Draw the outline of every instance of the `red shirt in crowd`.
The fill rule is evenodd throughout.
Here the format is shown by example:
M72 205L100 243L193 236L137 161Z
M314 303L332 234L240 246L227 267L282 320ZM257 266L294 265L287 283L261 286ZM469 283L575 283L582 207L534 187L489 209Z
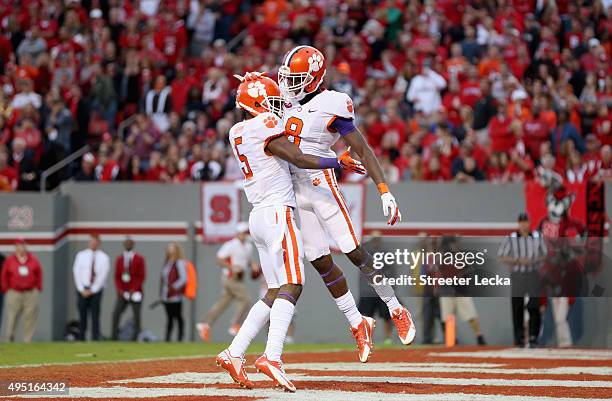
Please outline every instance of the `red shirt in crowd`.
M27 253L24 259L20 259L16 254L9 256L5 261L3 265L1 279L1 289L4 294L9 290L22 291L28 291L34 289L42 290L42 271L39 260L32 253Z
M18 175L17 170L9 166L5 166L7 167L0 169L0 192L5 191L16 191L18 184Z
M185 108L189 92L193 86L197 86L197 81L191 77L187 76L182 78L176 78L171 82L172 103L173 111L180 115L185 115ZM180 68L185 68L184 66Z
M550 139L550 128L545 120L541 117L537 118L533 117L524 123L523 128L525 136L524 138L526 147L529 154L536 160L540 158L540 145Z
M593 128L595 134L600 142L602 146L607 145L612 145L612 119L609 115L604 117L598 117L595 121Z
M515 138L510 128L511 121L509 117L501 118L497 115L491 119L489 127L489 133L491 140L491 150L494 152L502 152L506 153L515 145Z
M473 108L476 103L482 96L482 92L480 86L480 82L476 80L474 81L467 81L462 83L460 91L461 99L462 103L466 104Z

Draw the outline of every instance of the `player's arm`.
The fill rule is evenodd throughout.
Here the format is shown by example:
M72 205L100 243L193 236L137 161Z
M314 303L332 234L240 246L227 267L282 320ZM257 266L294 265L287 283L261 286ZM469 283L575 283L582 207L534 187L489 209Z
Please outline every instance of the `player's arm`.
M365 174L365 169L361 163L351 158L348 151L344 152L339 158L326 158L305 154L283 134L269 138L265 146L265 151L291 163L297 167L305 169L316 169L341 168L355 172L359 174Z
M401 213L394 197L389 191L388 185L386 184L384 173L373 151L362 134L350 119L336 118L333 126L342 136L344 140L356 153L365 167L368 173L377 186L379 192L381 196L384 216L389 216L388 224L392 225L401 220Z

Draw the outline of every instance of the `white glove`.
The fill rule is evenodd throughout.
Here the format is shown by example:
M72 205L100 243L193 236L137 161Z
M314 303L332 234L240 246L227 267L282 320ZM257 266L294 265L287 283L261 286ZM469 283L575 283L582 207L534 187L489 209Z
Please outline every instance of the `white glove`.
M387 224L390 225L394 225L396 222L401 221L401 213L397 205L396 201L394 197L389 191L381 195L381 199L383 208L383 213L385 217L389 217Z

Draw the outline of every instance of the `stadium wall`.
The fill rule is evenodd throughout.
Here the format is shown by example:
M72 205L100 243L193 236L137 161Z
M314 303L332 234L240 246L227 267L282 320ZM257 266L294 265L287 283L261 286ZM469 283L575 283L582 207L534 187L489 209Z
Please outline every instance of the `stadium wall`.
M61 340L67 322L77 318L76 297L71 271L74 255L86 246L89 232L99 232L102 237L102 247L113 259L121 252L123 240L127 234L135 238L137 251L146 256L148 268L143 313L143 328L152 331L159 339L163 336L165 317L162 308L149 309L148 305L157 299L165 246L170 241L178 241L184 248L186 256L195 261L199 271L199 298L194 302L183 305L188 324L188 338L194 338L193 323L207 311L220 294L220 272L214 260L218 245L203 244L199 235L200 205L200 184L171 185L122 183L107 184L65 183L58 192L50 194L17 193L0 195L0 251L11 252L14 238L26 237L30 249L39 257L44 269L44 290L41 298L39 326L34 339L38 341ZM413 235L422 231L472 233L476 235L501 234L512 229L517 214L524 209L523 185L403 183L392 187L402 207L404 222L394 228L388 228L382 215L379 197L374 187L367 189L364 234L380 228L386 235ZM307 282L298 309L296 340L303 342L342 342L350 340L346 323L314 271L307 265ZM576 305L574 316L582 333L579 344L585 346L612 347L612 301L608 298L584 298ZM512 340L510 308L509 300L500 298L479 298L476 303L485 335L491 344L510 344ZM102 307L102 332L110 336L111 317L116 295L111 277L109 277ZM358 274L345 257L339 254L335 259L344 270L354 294L358 295ZM213 340L225 341L229 338L226 332L233 311L231 307L215 325L212 332ZM461 322L458 327L459 338L464 344L474 342L468 326ZM420 323L420 299L406 299ZM251 281L248 286L253 300L258 294L258 284ZM246 218L249 208L243 198L242 212ZM607 186L607 197L612 200L612 189ZM612 207L608 201L608 214Z

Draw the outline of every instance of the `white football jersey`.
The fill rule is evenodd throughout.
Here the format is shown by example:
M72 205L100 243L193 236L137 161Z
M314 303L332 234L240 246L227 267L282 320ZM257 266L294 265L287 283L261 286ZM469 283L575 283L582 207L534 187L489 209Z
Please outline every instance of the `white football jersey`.
M293 104L285 104L283 120L286 133L294 137L294 143L298 144L303 153L323 157L337 157L331 149L341 135L329 127L337 117L354 119L353 103L350 97L343 93L331 90L323 90L306 103L302 105L297 102ZM295 175L308 175L320 173L320 170L306 170L290 165L290 172Z
M230 145L244 175L244 188L248 201L255 207L277 205L284 205L292 207L296 207L295 197L288 162L265 152L265 148L270 140L284 134L284 129L281 120L273 114L267 112L235 124L230 130L229 135Z

